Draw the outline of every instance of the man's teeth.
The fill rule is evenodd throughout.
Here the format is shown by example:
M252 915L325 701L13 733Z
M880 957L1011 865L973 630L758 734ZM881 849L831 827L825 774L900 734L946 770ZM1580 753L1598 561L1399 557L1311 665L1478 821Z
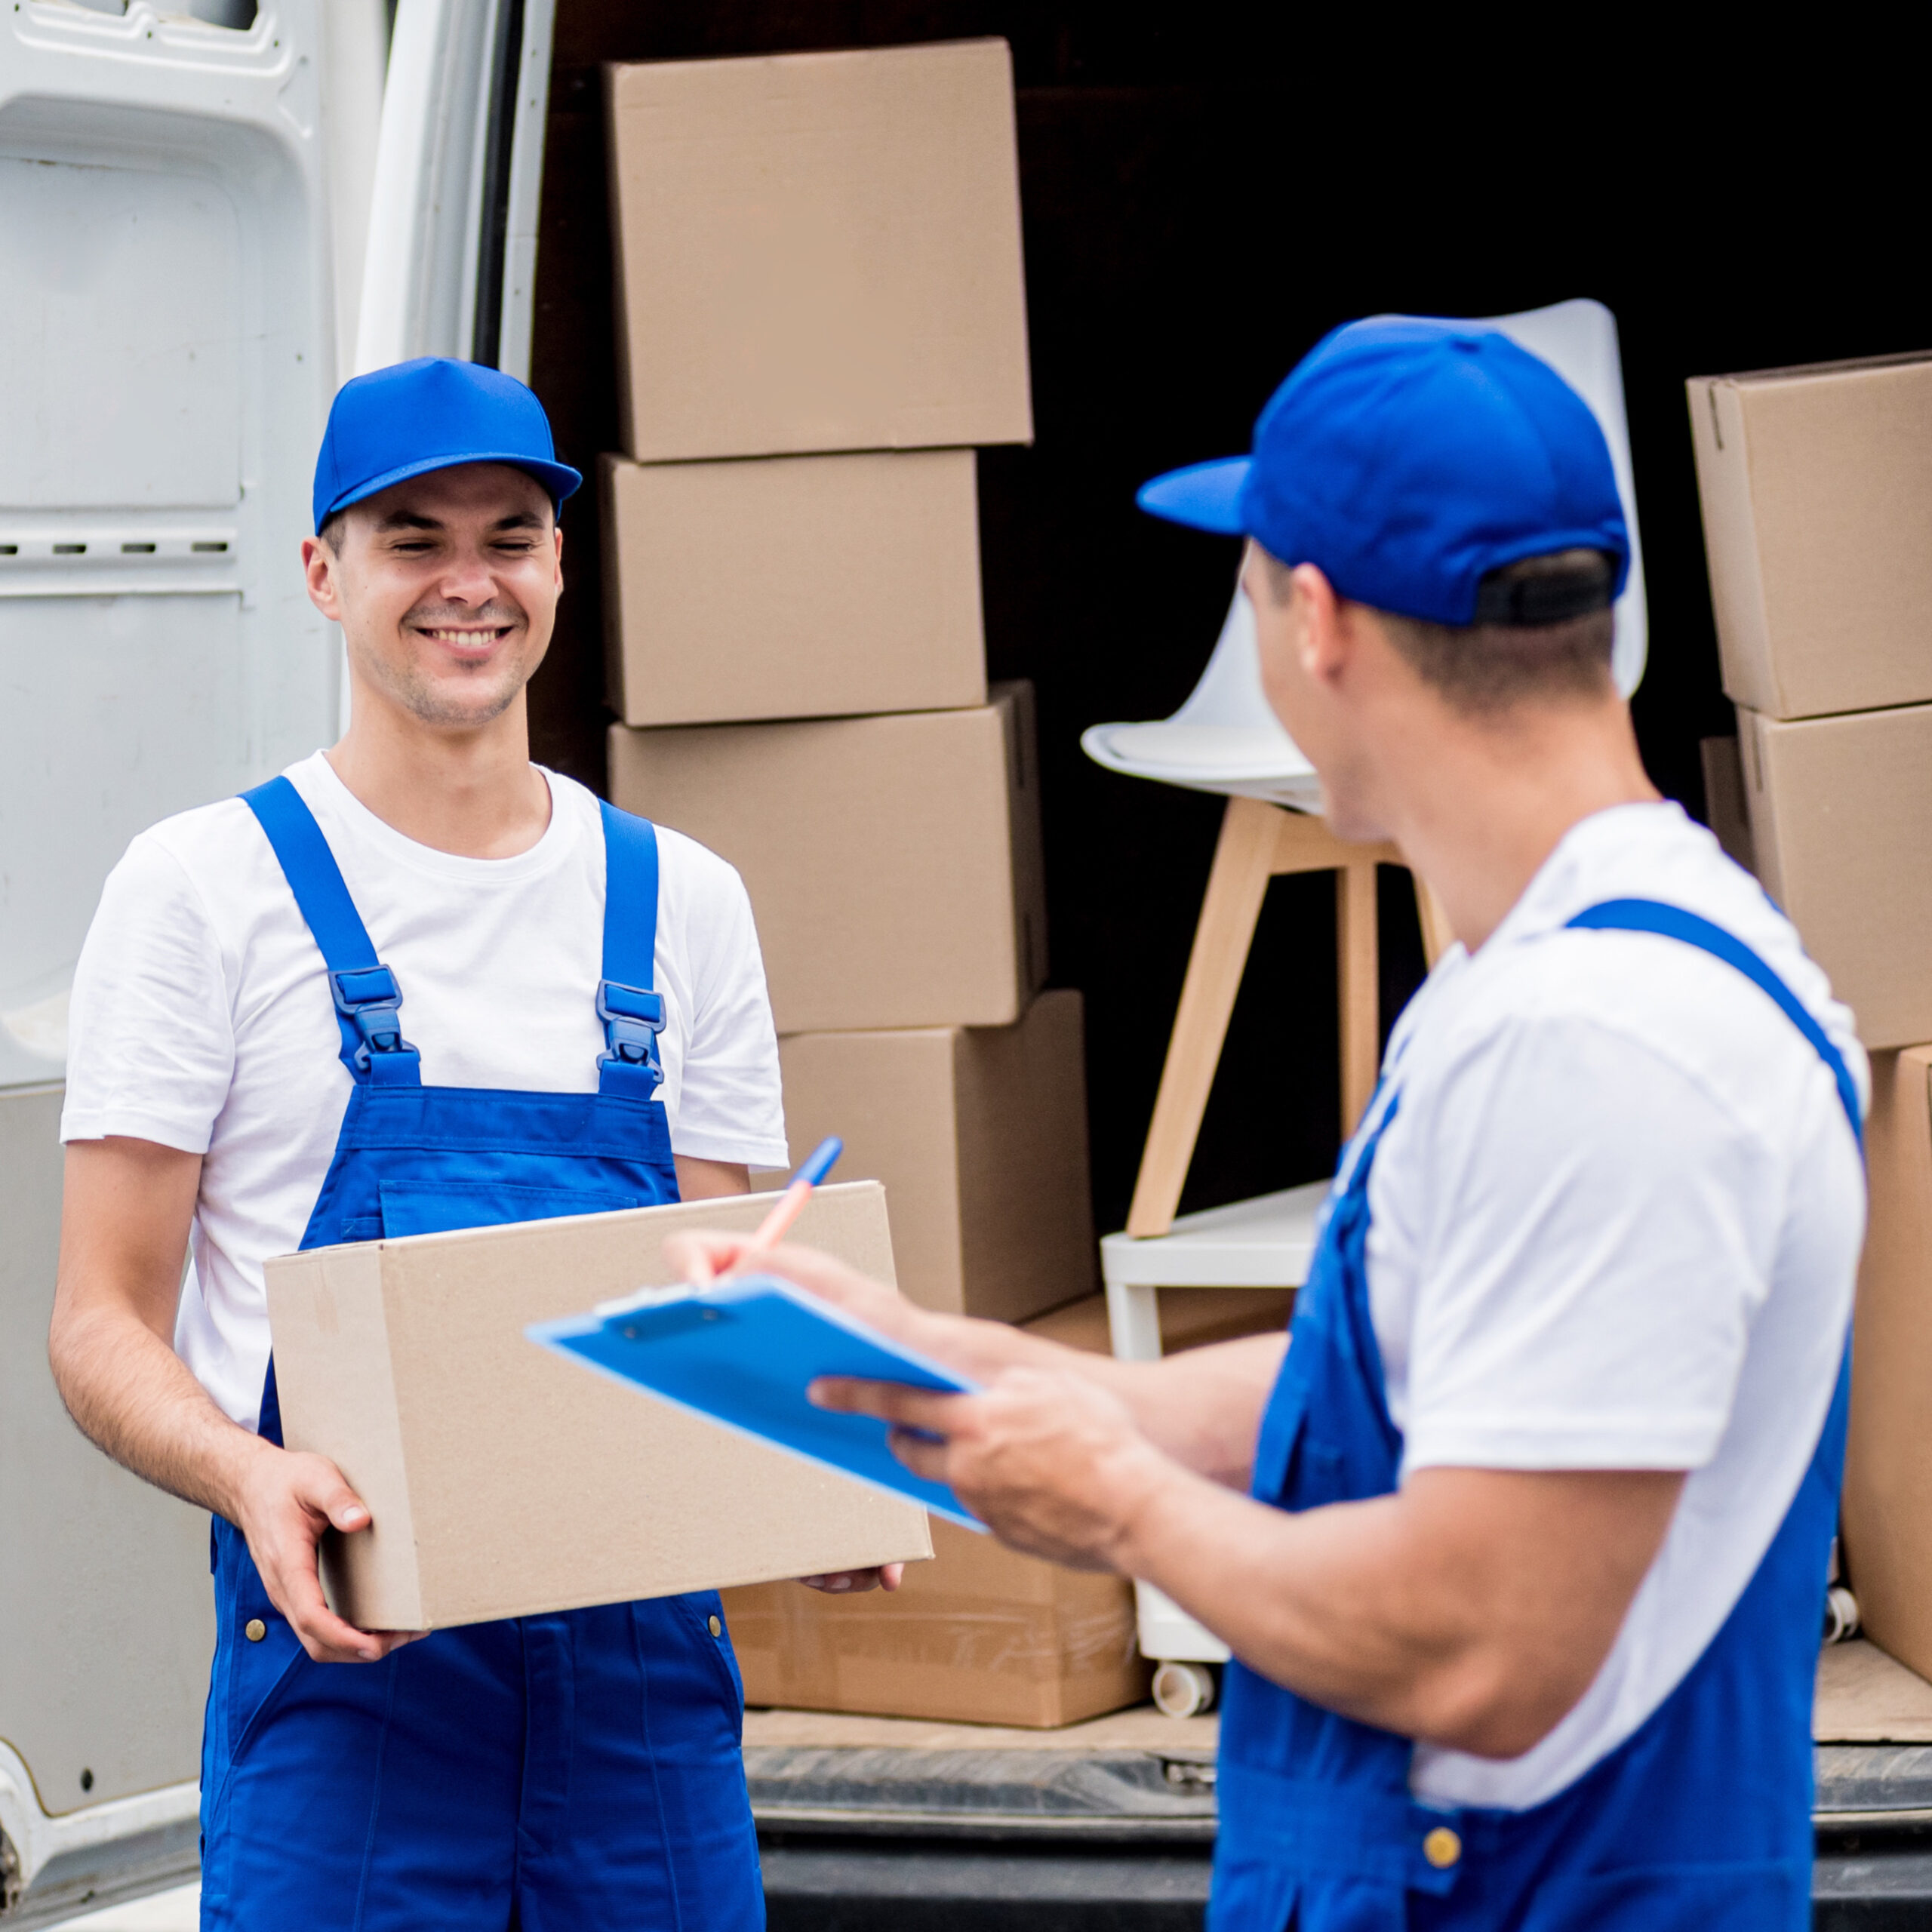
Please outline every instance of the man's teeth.
M427 629L424 634L436 640L458 644L466 644L492 641L507 633L505 629L494 627L483 629L461 629L438 628Z

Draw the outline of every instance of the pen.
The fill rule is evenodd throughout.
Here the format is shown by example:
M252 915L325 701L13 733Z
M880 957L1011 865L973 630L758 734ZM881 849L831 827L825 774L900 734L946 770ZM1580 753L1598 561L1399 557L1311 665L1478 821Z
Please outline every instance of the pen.
M740 1259L740 1264L776 1245L785 1236L804 1209L814 1187L822 1182L843 1151L843 1140L835 1135L824 1140L799 1168L754 1234L751 1244Z

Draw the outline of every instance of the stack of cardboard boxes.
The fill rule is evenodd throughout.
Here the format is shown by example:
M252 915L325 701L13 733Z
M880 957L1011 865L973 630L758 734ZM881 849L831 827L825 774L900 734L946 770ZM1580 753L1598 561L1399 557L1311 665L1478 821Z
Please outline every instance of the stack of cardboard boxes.
M1018 1321L1087 1293L1094 1281L1079 995L1049 991L1032 696L1027 685L986 683L974 447L1032 438L1011 54L1001 41L867 51L613 67L606 74L625 451L601 464L613 801L698 839L738 868L752 900L777 1027L793 1158L834 1131L848 1143L841 1174L885 1183L900 1287L924 1305ZM1065 1721L1064 1686L1106 1654L1117 1681L1131 1652L1131 1609L1115 1583L1072 1612L1058 1574L943 1530L941 1558L898 1599L830 1607L805 1593L733 1607L751 1697L894 1713ZM864 1669L804 1672L826 1617L877 1626ZM1020 1647L966 1641L1005 1600L1032 1633Z
M1842 1513L1845 1555L1868 1635L1922 1675L1932 1675L1932 355L1917 355L1693 380L1690 416L1724 688L1737 703L1743 790L1755 869L1854 1014L1873 1065L1874 1098L1867 1137L1872 1211L1855 1331L1852 1428Z

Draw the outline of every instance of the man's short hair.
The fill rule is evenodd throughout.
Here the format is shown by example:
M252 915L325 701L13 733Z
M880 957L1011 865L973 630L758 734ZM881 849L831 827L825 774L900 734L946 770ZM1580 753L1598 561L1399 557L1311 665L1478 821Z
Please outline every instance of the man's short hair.
M1480 622L1465 627L1443 625L1380 610L1377 613L1398 654L1457 711L1471 715L1494 715L1523 701L1601 697L1610 691L1614 610L1602 608L1549 623ZM1520 608L1532 611L1544 595L1554 592L1560 602L1569 586L1614 573L1614 560L1593 549L1570 549L1506 565L1484 580L1485 590L1494 582ZM1290 595L1290 568L1263 549L1272 595L1283 604Z
M346 509L336 511L325 519L316 532L316 536L337 556L340 555L346 531L347 513Z

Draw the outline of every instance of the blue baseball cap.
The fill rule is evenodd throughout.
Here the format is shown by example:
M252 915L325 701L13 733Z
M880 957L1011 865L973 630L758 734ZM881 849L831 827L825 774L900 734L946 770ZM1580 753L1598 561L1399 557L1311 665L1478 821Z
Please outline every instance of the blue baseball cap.
M1336 328L1312 349L1275 392L1257 422L1251 456L1197 464L1155 478L1137 494L1139 506L1156 515L1207 531L1250 536L1283 564L1315 564L1343 597L1398 614L1455 627L1481 621L1541 623L1607 605L1624 586L1631 547L1607 444L1591 408L1549 365L1499 332L1451 321L1385 315ZM1580 604L1484 594L1483 579L1504 565L1574 548L1604 552L1613 568Z
M352 378L336 395L318 457L312 494L316 531L336 512L409 478L458 465L496 462L519 467L543 485L558 509L583 480L577 470L556 461L550 426L540 401L525 384L491 368L442 357L414 359Z

